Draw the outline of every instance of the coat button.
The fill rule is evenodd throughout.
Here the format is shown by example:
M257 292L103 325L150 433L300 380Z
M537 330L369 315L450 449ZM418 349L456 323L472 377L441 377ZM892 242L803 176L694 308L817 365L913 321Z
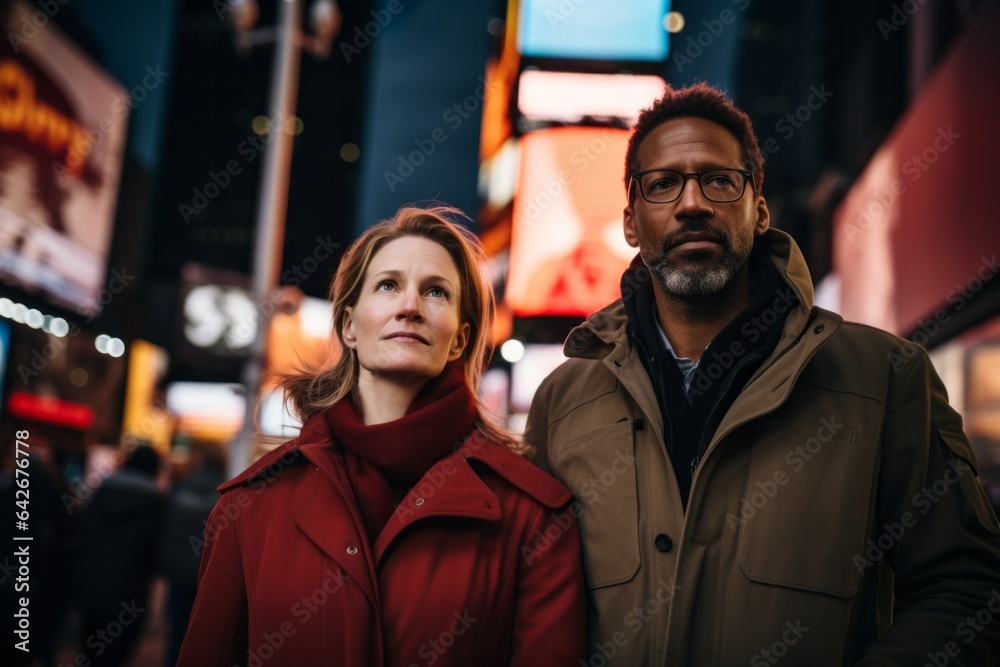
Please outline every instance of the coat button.
M424 503L424 499L422 498L416 498L414 502L415 505L418 506L422 505Z
M585 341L581 338L575 338L573 342L573 348L577 350L582 350L585 345Z
M814 333L817 334L821 333L825 329L825 325L820 324L814 328Z
M669 551L672 547L672 540L668 535L664 534L658 534L655 539L655 545L658 550L665 553Z
M357 546L353 545L349 545L346 550L349 555L353 555L357 554L358 550Z

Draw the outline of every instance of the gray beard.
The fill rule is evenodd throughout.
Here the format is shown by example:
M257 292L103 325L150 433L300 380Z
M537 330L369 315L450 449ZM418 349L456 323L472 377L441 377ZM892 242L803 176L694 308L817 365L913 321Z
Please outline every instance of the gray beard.
M723 289L740 271L747 262L750 252L749 247L745 253L732 250L727 251L715 266L707 269L686 271L678 267L662 254L654 257L643 257L653 276L667 295L682 297L701 297L714 295Z

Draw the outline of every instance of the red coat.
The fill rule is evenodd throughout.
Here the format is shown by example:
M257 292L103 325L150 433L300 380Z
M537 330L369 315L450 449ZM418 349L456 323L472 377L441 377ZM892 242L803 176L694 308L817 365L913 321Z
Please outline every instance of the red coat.
M575 517L580 508L566 488L509 449L487 442L475 430L456 452L436 463L400 504L372 548L366 536L340 455L332 445L329 429L322 417L308 421L299 437L266 456L241 475L220 487L223 493L207 525L199 589L178 666L304 667L308 666L385 667L496 665L577 666L585 651L585 608L580 546Z

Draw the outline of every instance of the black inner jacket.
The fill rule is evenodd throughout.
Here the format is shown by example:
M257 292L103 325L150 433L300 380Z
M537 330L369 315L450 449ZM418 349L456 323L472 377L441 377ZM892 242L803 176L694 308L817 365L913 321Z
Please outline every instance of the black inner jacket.
M723 417L752 375L775 350L788 314L799 302L791 286L780 280L774 265L755 247L749 258L750 301L748 306L720 331L705 350L693 376L690 391L685 393L683 375L673 354L666 348L657 329L655 302L651 276L638 255L623 275L621 284L623 299L630 325L628 333L635 342L653 385L660 407L665 444L673 465L685 510L696 468Z

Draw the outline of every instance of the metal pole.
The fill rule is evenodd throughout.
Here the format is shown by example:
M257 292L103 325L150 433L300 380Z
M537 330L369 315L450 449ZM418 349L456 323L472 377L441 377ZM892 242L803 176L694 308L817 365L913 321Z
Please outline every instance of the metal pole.
M270 318L277 304L271 293L278 287L282 258L292 151L292 123L295 115L301 54L298 37L302 11L301 0L280 0L278 33L271 85L269 115L271 122L269 144L266 148L258 203L252 276L252 288L258 316L256 335L244 368L247 403L246 415L241 431L231 443L228 470L230 478L241 472L250 464L252 436L255 430L254 416L262 379Z

